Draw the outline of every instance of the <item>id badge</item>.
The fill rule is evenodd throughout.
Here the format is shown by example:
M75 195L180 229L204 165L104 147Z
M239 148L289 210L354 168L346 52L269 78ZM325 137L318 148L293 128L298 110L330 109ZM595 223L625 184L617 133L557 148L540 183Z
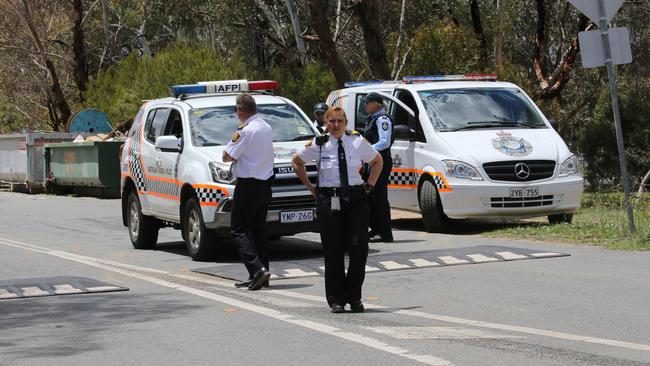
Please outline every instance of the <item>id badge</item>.
M340 197L338 196L332 196L331 199L331 211L340 211Z

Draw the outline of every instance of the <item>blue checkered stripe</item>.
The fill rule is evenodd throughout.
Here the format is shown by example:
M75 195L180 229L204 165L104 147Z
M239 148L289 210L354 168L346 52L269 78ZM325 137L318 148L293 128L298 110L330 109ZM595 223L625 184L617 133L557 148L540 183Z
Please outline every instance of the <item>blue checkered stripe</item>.
M141 153L141 148L139 139L140 131L137 135L132 137L129 148L129 159L129 167L137 190L141 192L147 192L143 170L140 161L139 157Z
M200 203L218 203L222 197L226 196L223 191L215 188L206 188L203 187L199 188L195 188L196 193Z
M416 183L417 176L415 172L399 172L391 171L389 178L389 184L394 185L415 185Z

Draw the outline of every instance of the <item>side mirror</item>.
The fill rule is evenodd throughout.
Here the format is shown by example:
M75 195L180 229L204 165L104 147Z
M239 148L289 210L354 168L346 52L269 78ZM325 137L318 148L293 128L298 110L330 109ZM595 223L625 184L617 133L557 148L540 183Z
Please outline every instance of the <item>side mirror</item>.
M180 152L181 148L180 147L179 139L174 136L161 136L156 139L155 146L156 149L165 152Z
M558 122L554 119L550 118L548 118L548 120L552 127L555 131L558 131L559 127L559 126Z
M413 141L415 138L415 132L406 125L396 125L394 128L393 133L396 140L406 140Z

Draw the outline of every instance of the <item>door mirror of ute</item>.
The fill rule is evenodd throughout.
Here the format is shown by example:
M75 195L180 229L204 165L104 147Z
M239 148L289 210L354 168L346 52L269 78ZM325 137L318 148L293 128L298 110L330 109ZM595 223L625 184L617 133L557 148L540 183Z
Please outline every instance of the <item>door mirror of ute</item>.
M415 131L411 129L406 125L396 125L393 132L395 137L395 139L402 140L407 140L412 141L416 140Z
M180 152L180 147L179 138L172 136L161 136L156 139L155 148L158 150L165 152Z
M558 131L559 126L558 122L554 119L550 118L548 118L548 120L552 127L555 131Z

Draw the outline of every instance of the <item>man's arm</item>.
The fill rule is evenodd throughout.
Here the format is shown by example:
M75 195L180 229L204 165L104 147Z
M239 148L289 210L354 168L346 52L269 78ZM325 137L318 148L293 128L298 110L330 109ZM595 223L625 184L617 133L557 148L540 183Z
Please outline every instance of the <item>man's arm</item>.
M372 161L369 162L370 167L371 167L370 171L370 175L368 179L368 184L369 184L374 187L375 186L382 169L383 165L383 159L379 153L377 153L375 157Z
M392 121L385 115L377 119L376 123L378 131L379 138L377 142L373 146L377 151L381 151L389 148L391 140Z
M232 162L236 160L232 157L224 150L222 156L222 160L224 163L228 162Z

